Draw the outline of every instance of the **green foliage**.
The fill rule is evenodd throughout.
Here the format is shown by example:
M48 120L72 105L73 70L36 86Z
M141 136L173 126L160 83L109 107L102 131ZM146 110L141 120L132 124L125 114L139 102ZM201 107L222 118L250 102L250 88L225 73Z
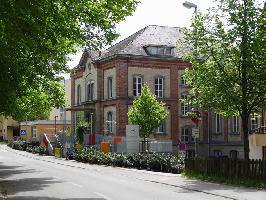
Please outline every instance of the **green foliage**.
M132 168L143 169L155 171L159 171L173 173L180 173L184 168L184 157L165 153L153 153L147 154L137 153L133 154L121 153L104 153L100 151L93 147L86 147L79 153L75 153L74 158L75 160L86 163L95 164L115 166L121 167Z
M146 84L142 87L141 94L138 98L133 101L133 105L129 111L128 114L129 123L132 124L141 126L140 127L140 136L144 138L148 138L150 134L154 132L154 131L166 118L169 113L165 110L165 105L163 102L159 102L156 98L156 97L150 90L147 84Z
M266 72L265 68L266 64L266 59L265 16L265 5L262 10L256 5L254 0L218 0L217 7L209 10L207 14L197 13L192 22L192 31L188 30L185 33L185 44L190 46L190 53L184 58L192 63L193 68L186 70L186 79L191 87L190 96L195 97L193 103L204 109L228 116L235 116L240 115L242 119L242 129L244 132L245 157L248 158L248 120L251 113L259 111L266 106L266 81L265 83Z
M92 49L100 49L107 44L110 44L117 36L115 29L116 24L124 20L126 16L131 15L134 11L137 4L135 0L123 0L111 1L107 0L95 1L82 0L78 1L66 0L7 0L0 3L0 81L0 113L4 115L13 115L16 111L18 104L17 98L30 97L24 94L30 90L45 90L45 94L49 97L50 93L54 94L52 100L60 99L54 92L54 87L47 87L47 83L58 81L58 77L61 73L68 72L66 65L68 59L67 55L74 53L79 49L85 47Z
M41 155L47 155L48 153L45 147L41 146L40 145L39 141L33 141L17 140L19 141L14 141L8 144L8 146L14 149L22 151L25 151L33 153L37 153Z
M78 123L76 127L76 142L79 144L83 144L84 136L85 133L86 135L86 132L88 129L90 125L90 123L85 121L82 121L78 122Z
M39 88L37 89L29 88L25 91L24 95L16 99L15 102L14 112L11 114L13 118L19 121L28 120L44 120L49 118L51 109L53 107L60 107L64 105L65 103L65 94L61 84L57 82L51 82L46 84L48 88L42 88L44 89Z
M229 178L225 176L209 175L202 174L200 173L192 172L185 170L182 173L183 176L194 179L219 183L234 185L249 187L259 189L266 189L266 184L262 182L258 182L257 180L253 180L249 178L244 177L242 178L229 179Z

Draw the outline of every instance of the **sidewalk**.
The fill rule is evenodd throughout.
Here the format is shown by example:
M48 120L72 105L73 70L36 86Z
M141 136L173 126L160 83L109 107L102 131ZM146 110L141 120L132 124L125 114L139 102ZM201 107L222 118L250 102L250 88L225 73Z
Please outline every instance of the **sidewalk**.
M126 176L151 182L181 188L190 192L200 192L211 195L220 197L224 197L225 199L254 200L266 200L266 190L259 190L242 187L227 185L213 183L196 180L186 178L181 176L182 175L175 174L156 172L149 171L116 167L110 167L98 165L93 165L77 162L72 160L68 161L62 158L56 158L52 156L41 156L33 154L26 152L14 150L8 147L5 150L13 152L19 155L43 161L71 167L87 170L95 169L99 169L103 173L109 174L113 174L114 170L116 177L121 176ZM0 197L1 200L1 194Z

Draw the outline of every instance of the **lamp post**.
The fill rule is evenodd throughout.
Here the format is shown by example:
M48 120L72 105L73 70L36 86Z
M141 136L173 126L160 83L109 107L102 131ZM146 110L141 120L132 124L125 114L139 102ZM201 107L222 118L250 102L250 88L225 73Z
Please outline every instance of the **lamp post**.
M92 136L93 123L92 125L93 121L93 113L90 113L90 133Z
M197 5L188 1L185 1L183 4L184 7L188 9L193 8L194 8L194 14L197 15ZM196 152L198 151L197 144L197 137L194 137L195 143L195 156L196 158L198 153ZM196 50L197 53L197 41L195 44ZM199 129L198 123L196 123L196 128ZM195 31L195 35L197 35L197 30L197 29L193 31Z

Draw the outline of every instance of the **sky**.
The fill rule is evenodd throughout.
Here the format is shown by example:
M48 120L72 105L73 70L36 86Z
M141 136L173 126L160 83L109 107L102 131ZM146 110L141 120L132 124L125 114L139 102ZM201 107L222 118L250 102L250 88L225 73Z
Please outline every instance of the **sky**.
M156 25L176 27L190 27L190 21L192 17L194 10L193 8L190 9L186 8L182 5L186 0L139 0L140 2L136 10L132 16L128 16L125 21L117 25L117 31L121 36L115 41L112 43L114 44L131 35L141 29L149 25ZM213 4L212 0L190 0L188 1L197 5L198 9L203 11L212 6ZM71 68L75 67L78 63L81 57L82 52L80 52L75 55L70 56L72 60L68 62L68 66Z

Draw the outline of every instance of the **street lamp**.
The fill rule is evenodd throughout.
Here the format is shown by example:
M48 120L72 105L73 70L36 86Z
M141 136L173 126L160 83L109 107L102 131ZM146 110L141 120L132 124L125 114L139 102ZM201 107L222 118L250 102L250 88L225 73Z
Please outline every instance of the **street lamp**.
M90 113L90 133L92 136L93 123L92 125L93 121L93 113Z
M186 0L183 4L184 7L189 8L187 9L194 8L195 10L194 11L196 14L197 10L197 5L193 3L187 1Z

